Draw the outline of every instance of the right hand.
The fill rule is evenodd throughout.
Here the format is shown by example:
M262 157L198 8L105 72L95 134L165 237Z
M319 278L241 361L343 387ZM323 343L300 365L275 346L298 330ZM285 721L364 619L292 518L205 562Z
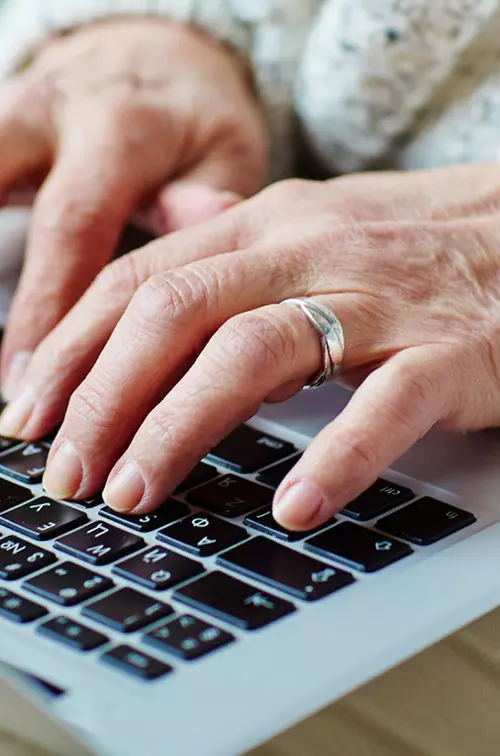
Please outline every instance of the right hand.
M154 231L163 234L206 220L259 189L267 170L266 135L262 117L243 64L234 54L198 31L160 19L124 18L98 23L45 43L26 70L0 85L0 203L5 204L20 186L38 189L34 203L24 268L3 339L1 366L3 392L10 400L15 394L32 352L69 310L111 258L122 229L131 215L148 208L146 215Z

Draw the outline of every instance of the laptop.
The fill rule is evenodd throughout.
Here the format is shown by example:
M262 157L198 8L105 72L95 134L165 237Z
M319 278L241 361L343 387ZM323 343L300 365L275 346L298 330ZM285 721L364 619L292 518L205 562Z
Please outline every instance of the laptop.
M312 437L344 407L350 394L339 386L329 385L315 392L303 392L285 404L268 406L216 447L157 512L134 520L108 511L99 496L85 502L57 502L46 497L40 484L51 440L26 445L0 438L0 743L2 754L19 753L22 744L28 754L120 756L231 756L242 754L500 604L500 435L496 430L461 437L432 432L379 478L376 484L317 532L294 535L280 529L271 516L273 491Z

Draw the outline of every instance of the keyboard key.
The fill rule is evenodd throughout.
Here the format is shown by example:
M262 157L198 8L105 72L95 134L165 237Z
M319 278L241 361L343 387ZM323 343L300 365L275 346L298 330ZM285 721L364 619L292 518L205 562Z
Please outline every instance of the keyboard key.
M277 489L281 482L299 460L302 455L303 454L299 453L292 457L281 462L259 473L257 477L259 481L276 489Z
M284 600L218 571L214 571L187 585L177 590L174 595L177 600L203 612L210 614L243 629L250 630L255 630L281 618L295 611L294 605Z
M33 494L30 490L11 481L0 478L0 513L12 508L33 498Z
M216 468L203 462L199 462L187 477L177 488L173 494L179 494L198 486L211 480L219 475L219 473Z
M344 522L313 537L306 542L306 547L318 554L341 562L355 569L366 572L373 572L383 568L396 561L411 554L413 550L406 544L349 522Z
M345 507L342 513L347 516L360 521L366 521L380 516L390 510L413 499L415 496L414 492L407 488L392 483L384 479L379 479L363 493Z
M173 613L173 608L162 602L158 601L129 588L122 588L85 606L82 612L84 616L121 632L134 632Z
M201 564L176 553L164 547L155 547L136 555L116 565L112 572L152 590L165 590L203 572L204 568Z
M23 587L34 593L64 606L71 606L82 602L98 594L113 588L114 584L109 578L94 573L82 566L71 562L63 562L25 582Z
M240 542L248 538L248 534L244 529L208 514L201 514L194 515L166 528L158 533L158 539L174 545L202 557L211 555Z
M25 624L35 621L42 617L48 613L45 608L6 589L0 588L0 616L16 623Z
M90 651L108 642L109 639L104 635L73 620L63 616L59 616L48 620L40 625L37 629L38 633L69 646L79 651L85 652Z
M166 502L157 510L148 514L134 516L121 514L107 507L100 510L100 515L133 529L142 533L147 533L164 526L190 514L189 508L184 504L171 498Z
M103 499L102 494L100 494L86 500L70 501L71 504L76 504L86 509L94 508L99 505L103 505Z
M209 453L208 460L226 466L235 472L244 473L251 473L275 463L292 454L296 451L295 447L290 443L259 431L247 425L242 425L237 428Z
M45 468L49 449L43 444L30 443L13 449L12 451L0 457L0 471L26 483L33 484L41 481Z
M173 671L172 667L151 657L146 654L126 645L122 645L112 649L101 656L102 661L145 681L151 681L160 678Z
M17 439L8 438L4 436L0 436L0 453L7 451L24 443ZM3 409L6 405L0 406L0 414Z
M476 520L473 514L459 508L429 497L424 497L388 516L377 522L377 528L395 535L416 544L423 546L429 545L450 535L465 527L472 525Z
M276 589L281 590L305 601L316 601L354 582L352 575L342 570L336 569L322 562L263 537L257 537L226 552L218 557L217 563L229 569L236 570L244 575L267 584Z
M174 654L186 661L194 660L234 641L234 636L227 632L202 620L189 615L184 615L162 625L146 634L142 640L162 651Z
M85 527L66 536L56 542L55 548L95 565L104 565L123 557L144 547L145 543L143 539L126 531L117 528L109 524L95 521Z
M35 546L24 540L16 536L9 536L0 540L0 577L4 580L14 580L25 577L32 573L48 566L56 561L55 557L52 553Z
M287 530L277 523L273 516L271 508L265 508L247 516L244 521L245 525L259 531L276 537L288 542L294 542L305 538L335 523L335 518L333 518L327 523L321 526L305 532L291 531Z
M78 527L88 521L86 515L70 506L45 497L41 497L7 512L0 516L0 522L9 527L37 540L48 540L60 536L68 531Z
M238 517L265 505L271 505L274 492L270 489L240 477L227 475L200 487L191 492L187 496L187 500L192 504L229 518Z

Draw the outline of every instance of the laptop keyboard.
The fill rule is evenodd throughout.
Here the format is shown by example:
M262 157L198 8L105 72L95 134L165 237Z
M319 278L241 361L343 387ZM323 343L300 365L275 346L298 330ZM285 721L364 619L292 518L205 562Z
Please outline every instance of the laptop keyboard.
M246 631L257 631L307 608L308 604L347 590L366 574L378 572L475 523L474 514L427 496L419 497L410 489L381 478L327 524L307 533L290 533L275 522L271 507L274 490L301 455L291 443L246 425L239 427L208 455L155 513L134 517L116 513L105 506L100 496L77 503L54 501L36 491L44 470L50 442L24 444L0 438L0 542L0 618L33 628L37 634L82 653L97 654L101 662L145 682L183 671L181 666L243 640Z

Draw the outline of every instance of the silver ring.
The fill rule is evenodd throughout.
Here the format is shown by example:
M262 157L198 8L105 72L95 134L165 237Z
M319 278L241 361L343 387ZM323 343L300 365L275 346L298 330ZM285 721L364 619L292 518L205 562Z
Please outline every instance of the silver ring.
M305 390L318 388L327 382L337 378L341 375L344 352L344 335L342 325L334 313L324 305L311 298L291 298L283 300L282 304L292 304L300 309L321 337L323 352L323 366L319 373L304 386Z

